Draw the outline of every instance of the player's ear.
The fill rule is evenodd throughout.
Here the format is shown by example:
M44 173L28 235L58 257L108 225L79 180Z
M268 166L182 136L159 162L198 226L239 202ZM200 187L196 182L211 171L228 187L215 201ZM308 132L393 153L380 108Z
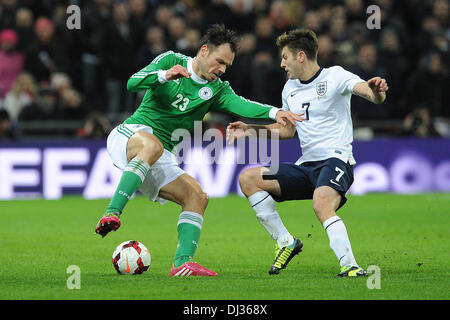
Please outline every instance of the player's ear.
M208 56L209 52L209 48L207 44L203 44L205 45L202 45L199 51L200 55L203 57L204 57Z
M304 51L300 50L297 54L296 59L297 57L297 61L299 61L301 63L305 61L306 57L306 55Z

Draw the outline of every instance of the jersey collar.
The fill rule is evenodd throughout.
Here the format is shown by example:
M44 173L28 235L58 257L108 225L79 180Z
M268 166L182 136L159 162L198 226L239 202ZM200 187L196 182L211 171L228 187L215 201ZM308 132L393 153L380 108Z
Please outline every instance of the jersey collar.
M315 80L320 74L323 69L323 67L320 67L320 68L313 77L308 80L304 81L302 81L299 79L298 79L301 84L308 84Z
M194 58L190 57L187 62L187 69L190 74L191 72L191 78L196 82L201 84L205 84L209 82L205 79L203 79L200 77L194 72L192 64L193 64L193 59Z

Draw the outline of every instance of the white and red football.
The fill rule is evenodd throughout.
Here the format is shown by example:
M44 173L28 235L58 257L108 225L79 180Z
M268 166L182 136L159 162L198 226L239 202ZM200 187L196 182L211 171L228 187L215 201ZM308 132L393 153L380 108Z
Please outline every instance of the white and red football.
M128 240L118 245L114 252L112 256L112 262L115 269L119 274L128 274L132 275L141 274L147 271L151 263L151 256L149 250L141 243L137 241L132 240Z

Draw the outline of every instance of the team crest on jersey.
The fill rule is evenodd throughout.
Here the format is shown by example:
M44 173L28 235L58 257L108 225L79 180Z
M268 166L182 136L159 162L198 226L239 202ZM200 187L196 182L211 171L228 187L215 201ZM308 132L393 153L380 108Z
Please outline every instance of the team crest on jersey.
M320 96L324 96L327 91L327 81L321 81L323 82L318 82L316 85L316 90L318 95Z
M202 98L203 100L207 100L211 98L213 93L212 94L212 89L208 87L204 87L200 89L198 93L201 99Z

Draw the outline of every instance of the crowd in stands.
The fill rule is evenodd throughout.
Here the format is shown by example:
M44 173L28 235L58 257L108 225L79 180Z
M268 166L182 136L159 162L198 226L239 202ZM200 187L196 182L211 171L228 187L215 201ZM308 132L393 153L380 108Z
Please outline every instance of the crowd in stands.
M448 71L450 30L449 29L449 0L235 0L81 0L77 1L63 0L0 0L0 138L20 138L20 134L29 122L69 124L75 122L83 125L74 126L68 134L80 138L104 138L112 127L134 111L142 98L142 93L131 93L126 90L126 82L131 75L147 65L160 54L170 49L191 56L196 56L200 37L210 24L221 23L238 32L241 37L237 55L233 65L221 79L229 81L235 92L250 99L277 106L281 106L281 91L286 80L286 73L280 67L279 51L276 45L276 37L286 31L299 27L311 28L317 33L319 42L319 65L326 67L340 65L366 80L374 76L381 76L387 79L389 86L388 98L384 104L374 105L358 97L352 97L352 112L355 123L401 123L385 130L387 134L426 137L449 137L450 108L448 104L450 87ZM69 29L66 24L69 14L66 8L71 5L77 5L81 9L80 29ZM380 29L369 29L367 23L370 14L366 12L368 5L376 5L380 10ZM211 125L222 128L233 118L229 116L211 114L208 119Z

